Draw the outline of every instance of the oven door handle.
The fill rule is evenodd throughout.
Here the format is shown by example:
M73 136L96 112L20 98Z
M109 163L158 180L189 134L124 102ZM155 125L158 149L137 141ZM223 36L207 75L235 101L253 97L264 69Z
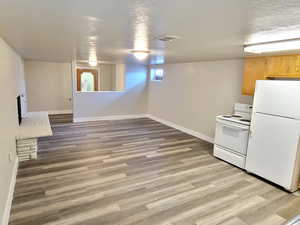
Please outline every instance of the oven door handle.
M249 130L249 129L248 125L247 127L241 126L237 124L233 125L230 123L225 122L224 120L218 119L217 118L217 122L221 124L221 125L232 129L239 130Z

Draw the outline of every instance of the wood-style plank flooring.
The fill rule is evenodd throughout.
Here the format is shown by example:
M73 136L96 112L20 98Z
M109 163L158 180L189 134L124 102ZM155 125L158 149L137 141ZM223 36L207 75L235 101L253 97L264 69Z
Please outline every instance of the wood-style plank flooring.
M235 225L271 225L282 224L288 219L300 213L300 197L286 192L235 167L213 157L211 144L149 119L139 119L112 121L88 122L72 124L68 116L50 118L55 136L39 139L38 160L24 162L20 164L11 214L10 225L190 225L210 225L214 224Z

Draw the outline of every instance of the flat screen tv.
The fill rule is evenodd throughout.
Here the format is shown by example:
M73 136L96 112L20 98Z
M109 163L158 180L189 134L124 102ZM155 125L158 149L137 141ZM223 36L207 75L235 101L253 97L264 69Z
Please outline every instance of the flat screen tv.
M22 120L22 115L21 102L21 98L19 95L17 98L17 104L18 114L18 118L19 126L21 124Z

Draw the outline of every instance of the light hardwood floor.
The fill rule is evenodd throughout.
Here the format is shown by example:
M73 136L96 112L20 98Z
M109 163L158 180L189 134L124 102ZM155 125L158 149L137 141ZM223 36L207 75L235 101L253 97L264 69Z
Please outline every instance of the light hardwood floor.
M39 144L38 160L20 163L10 221L10 225L170 225L209 225L214 224L237 225L253 224L260 225L271 225L282 224L288 219L300 213L300 198L253 176L212 156L212 144L206 142L146 118L142 119L111 121L89 122L75 124L68 122L71 117L66 116L62 117L51 118L54 136L40 139Z

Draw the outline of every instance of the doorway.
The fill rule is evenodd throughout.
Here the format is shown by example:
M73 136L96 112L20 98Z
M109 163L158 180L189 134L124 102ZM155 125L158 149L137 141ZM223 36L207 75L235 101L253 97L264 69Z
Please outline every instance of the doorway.
M98 70L96 69L77 69L77 91L84 92L99 91L98 86Z

